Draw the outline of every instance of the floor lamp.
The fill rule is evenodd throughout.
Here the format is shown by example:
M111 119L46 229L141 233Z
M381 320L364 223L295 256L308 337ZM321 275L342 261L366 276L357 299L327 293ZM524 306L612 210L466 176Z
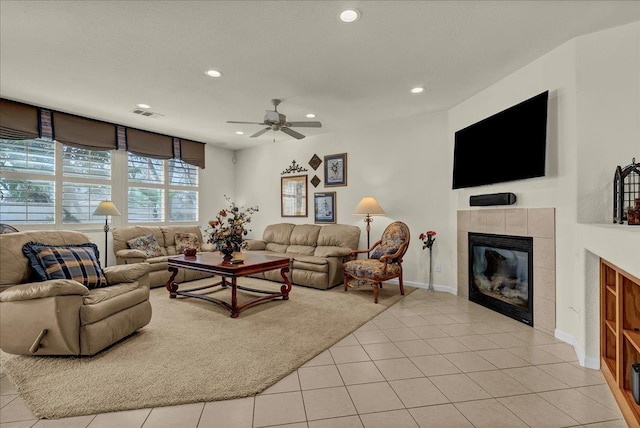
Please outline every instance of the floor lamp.
M365 215L364 220L366 224L367 242L367 249L371 248L370 247L370 224L373 220L371 216L374 215L385 215L385 212L378 203L375 198L371 197L364 197L359 203L356 208L353 214L356 215ZM369 253L367 253L367 257L369 258Z
M120 216L121 214L113 203L114 202L106 200L101 202L92 215L97 216L95 215L105 216L105 221L104 230L105 234L104 267L107 267L108 241L108 233L110 229L108 222L108 216Z

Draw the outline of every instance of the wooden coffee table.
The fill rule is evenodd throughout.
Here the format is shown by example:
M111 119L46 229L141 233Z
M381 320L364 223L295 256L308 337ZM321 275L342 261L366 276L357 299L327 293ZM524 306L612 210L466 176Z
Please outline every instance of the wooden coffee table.
M280 298L287 301L291 288L291 282L286 274L289 270L290 258L269 256L259 254L243 253L244 259L242 263L234 264L223 261L222 255L217 252L198 253L192 257L181 255L168 258L168 270L173 273L167 282L166 287L170 294L170 298L175 298L179 295L201 299L217 304L229 310L232 318L238 317L239 313L245 309L263 302ZM279 269L284 282L280 287L280 291L267 291L244 287L237 285L237 278L262 272ZM178 268L189 269L207 272L221 276L221 281L208 285L182 291L178 291L179 283L173 282L178 272ZM218 287L225 288L230 285L231 291L231 303L202 294L194 293L194 291ZM238 289L266 295L240 305L237 301L237 293Z

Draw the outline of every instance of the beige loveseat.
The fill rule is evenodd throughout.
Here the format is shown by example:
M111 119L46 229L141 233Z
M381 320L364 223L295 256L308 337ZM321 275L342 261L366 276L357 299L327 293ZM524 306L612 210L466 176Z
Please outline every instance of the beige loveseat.
M328 289L343 282L343 271L342 264L349 259L350 253L358 248L360 236L360 228L355 226L338 224L322 225L280 223L267 226L263 234L262 240L247 240L247 251L259 251L292 259L291 280L293 284L308 286L320 289ZM257 276L278 282L282 280L279 271L268 271Z
M150 263L150 287L156 287L165 286L170 277L167 260L169 256L177 255L175 237L176 233L191 233L197 236L203 251L212 251L212 246L204 243L201 231L199 226L130 226L112 229L113 237L113 250L116 256L117 265L145 262ZM143 251L129 248L127 241L147 235L154 235L161 248L162 256L150 257ZM212 276L211 274L192 270L179 269L175 282L180 283Z
M103 287L90 289L74 279L33 279L36 271L23 251L23 246L31 241L46 244L47 248L37 254L42 258L51 246L74 245L74 250L90 241L87 235L74 231L26 231L0 235L0 348L5 352L21 355L92 355L150 323L152 311L149 301L149 265L145 263L123 266L114 266L103 269L107 284L100 282ZM59 269L53 275L51 266L56 266L49 264L46 272L53 278L58 278L65 270ZM85 263L93 267L97 264L87 256ZM92 249L85 252L96 254ZM100 274L91 278L102 278Z

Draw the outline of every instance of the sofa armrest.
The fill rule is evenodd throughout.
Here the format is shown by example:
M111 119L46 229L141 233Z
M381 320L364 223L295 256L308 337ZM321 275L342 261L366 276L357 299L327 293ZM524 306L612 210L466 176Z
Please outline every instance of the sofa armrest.
M122 283L130 283L138 280L149 273L150 267L149 263L143 263L130 264L111 266L103 269L108 285L114 285Z
M265 250L266 248L266 242L265 242L261 240L252 239L248 239L244 241L246 244L246 249L250 251L256 250Z
M350 255L354 250L350 248L346 247L332 246L317 246L314 252L314 256L319 257L346 257Z
M24 301L43 298L66 295L77 295L84 296L89 294L89 290L85 286L74 280L61 279L21 284L10 287L0 293L0 302L7 302Z

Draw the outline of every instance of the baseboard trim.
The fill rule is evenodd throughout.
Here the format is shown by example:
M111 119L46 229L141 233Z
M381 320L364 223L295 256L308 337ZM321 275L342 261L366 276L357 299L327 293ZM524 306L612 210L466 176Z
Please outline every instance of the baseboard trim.
M579 364L583 367L599 370L600 368L600 362L599 358L594 358L586 356L578 347L578 343L576 337L558 329L554 329L554 337L564 342L573 346L575 352L578 359Z
M453 295L457 295L457 289L449 286L434 284L433 286L435 291L446 292ZM423 283L419 282L409 281L403 281L405 285L423 289L428 289L428 284ZM397 279L393 279L387 282L395 284L399 283Z

